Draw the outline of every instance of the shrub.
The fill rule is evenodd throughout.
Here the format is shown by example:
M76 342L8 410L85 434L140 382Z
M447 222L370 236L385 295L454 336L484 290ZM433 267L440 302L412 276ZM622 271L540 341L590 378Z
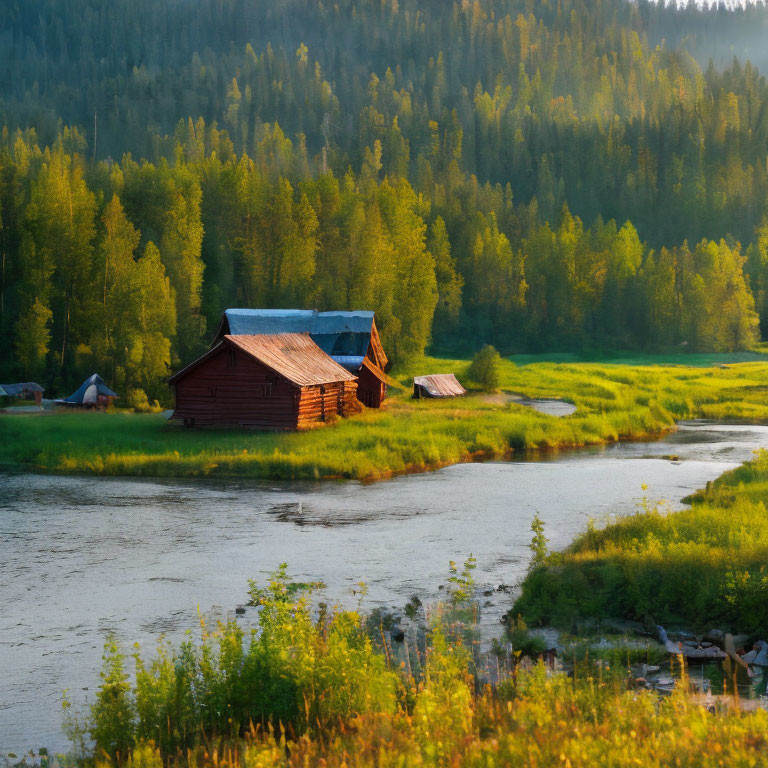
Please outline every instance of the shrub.
M113 757L120 754L125 755L132 746L135 727L135 707L130 692L130 687L124 666L124 657L118 647L116 639L110 636L105 644L101 677L102 681L96 696L96 700L91 709L92 720L90 732L99 749Z
M499 387L500 379L500 366L501 358L497 350L492 345L486 345L475 355L469 368L467 373L468 377L480 385L484 390L490 392L496 391Z
M129 389L126 395L126 400L130 408L134 409L137 412L150 412L152 409L149 403L148 398L144 390L139 388L134 389Z
M186 641L177 648L161 643L153 661L146 665L136 650L136 684L131 688L124 667L124 660L112 638L106 645L101 687L92 708L89 729L98 754L123 755L138 745L153 742L166 755L193 747L212 737L238 738L253 725L282 724L297 733L366 714L390 714L395 712L400 677L388 668L386 656L375 651L358 613L341 611L326 613L314 621L305 590L288 581L285 566L281 566L265 589L251 584L252 597L258 596L259 626L247 635L234 620L209 632L204 625L200 642Z

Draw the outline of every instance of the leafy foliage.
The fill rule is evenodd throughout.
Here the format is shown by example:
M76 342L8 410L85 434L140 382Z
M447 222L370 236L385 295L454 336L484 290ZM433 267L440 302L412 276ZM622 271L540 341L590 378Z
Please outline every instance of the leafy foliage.
M480 384L485 391L492 392L498 390L500 377L499 366L501 358L497 350L492 346L486 345L475 355L470 366L467 371L467 376L472 380Z
M123 657L113 639L105 647L103 682L91 711L90 732L97 750L114 756L150 741L168 755L200 743L201 738L242 736L252 725L282 723L298 732L370 714L393 714L399 685L398 676L387 667L386 657L375 652L358 613L334 611L314 622L308 600L301 590L291 590L285 566L281 566L264 589L252 586L260 595L258 626L247 635L235 621L210 630L203 624L199 641L187 640L176 648L160 641L155 657L148 665L135 649L135 685L129 685Z
M270 612L259 628L270 637L262 648L254 638L246 648L233 627L223 627L197 645L190 641L177 649L160 649L149 669L137 658L135 697L134 745L128 753L98 756L97 765L154 768L170 765L182 768L293 768L320 763L330 767L383 765L438 766L513 765L586 767L601 764L654 767L679 763L715 768L727 760L728 765L756 765L761 763L768 719L760 707L744 711L724 697L719 707L703 707L687 693L684 674L676 691L668 697L634 689L629 667L634 663L659 661L652 648L621 642L595 652L583 644L568 646L567 655L577 664L575 674L549 673L542 664L519 663L493 685L480 686L472 673L472 658L463 640L445 629L438 611L422 653L424 664L417 678L387 670L386 651L368 651L368 641L359 634L360 616L338 613L329 625L308 623L300 604L288 601L280 570L264 590L280 597L262 608ZM267 703L273 717L287 703L298 720L254 722L251 726L237 720L238 706L259 701ZM520 619L508 635L518 652L537 653L535 640ZM304 705L296 710L295 685L303 685ZM345 698L363 690L368 694L346 707ZM261 679L256 680L253 653L259 655ZM105 724L114 709L97 712ZM267 681L280 682L277 688L264 687Z
M544 564L548 555L548 546L549 539L545 536L544 529L544 524L537 512L531 523L531 529L533 536L529 546L532 553L531 567L536 568Z

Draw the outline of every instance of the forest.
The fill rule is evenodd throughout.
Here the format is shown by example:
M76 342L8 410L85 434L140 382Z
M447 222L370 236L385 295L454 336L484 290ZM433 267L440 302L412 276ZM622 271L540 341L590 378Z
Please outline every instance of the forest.
M768 328L768 84L757 68L768 65L764 48L768 9L762 2L735 10L612 0L466 0L454 3L408 0L293 0L277 3L248 0L74 0L65 7L51 0L9 0L0 42L0 287L0 378L35 379L59 395L97 369L117 390L167 398L166 376L205 349L222 311L229 306L374 308L387 352L398 366L427 351L465 356L489 342L505 353L528 351L690 350L723 351L753 348Z

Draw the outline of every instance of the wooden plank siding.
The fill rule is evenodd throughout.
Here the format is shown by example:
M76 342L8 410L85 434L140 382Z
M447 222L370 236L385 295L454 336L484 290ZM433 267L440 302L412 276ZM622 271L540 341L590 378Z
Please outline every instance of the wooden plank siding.
M373 362L366 358L363 363L358 374L357 398L367 407L374 408L380 408L387 392L387 385L379 368L377 368Z
M248 347L256 347L255 337L225 337L225 341L170 379L175 389L176 408L172 418L179 420L190 426L240 427L282 430L300 429L359 412L356 378L339 367L329 358L327 367L321 359L313 361L330 375L337 367L342 380L302 385L296 383L255 357ZM313 362L308 356L298 378L306 378ZM290 360L291 368L303 366L299 354L296 360ZM313 345L315 357L325 354ZM268 347L278 339L271 337ZM300 348L303 340L294 340Z
M297 428L300 388L276 374L260 362L231 347L223 347L175 383L176 409L173 417L196 426L241 426L254 428L293 429Z
M347 381L306 387L302 387L298 407L298 428L306 427L319 422L325 422L339 417L352 415L360 410L357 398L357 383L353 381Z

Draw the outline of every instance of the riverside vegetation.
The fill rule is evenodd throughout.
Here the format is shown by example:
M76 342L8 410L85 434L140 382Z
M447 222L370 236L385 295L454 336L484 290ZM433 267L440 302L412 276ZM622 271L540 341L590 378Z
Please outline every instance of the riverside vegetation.
M768 373L767 362L743 363L722 367L637 366L581 363L565 364L539 363L518 366L507 359L498 363L498 386L536 398L563 398L577 405L575 414L559 419L477 391L462 399L411 401L405 375L403 392L392 395L383 411L370 410L325 428L295 434L187 430L169 423L160 415L115 413L101 414L66 413L40 416L4 415L0 420L0 464L35 471L179 477L216 475L279 479L351 478L374 481L398 473L427 470L462 461L499 458L626 439L642 439L674 428L675 420L691 418L732 419L753 421L768 420L768 392L763 384ZM412 371L457 372L462 378L468 362L430 358L413 365Z
M715 626L748 632L764 632L768 626L768 550L768 452L762 451L755 459L727 473L690 498L692 507L674 512L646 503L639 512L599 529L592 524L567 550L540 556L523 584L522 593L511 613L521 612L530 622L571 627L575 623L608 617L640 620L652 626L657 622L701 630Z
M114 637L106 643L101 683L89 712L77 715L65 699L65 727L74 744L72 756L85 765L160 768L168 765L207 768L289 768L310 765L339 766L584 766L757 766L768 744L768 713L762 710L743 712L734 698L722 697L716 708L705 708L688 693L684 671L678 689L667 700L632 686L629 655L614 653L599 659L580 656L571 677L521 662L538 648L520 619L506 636L507 648L499 644L494 685L483 684L475 638L471 558L461 571L453 565L446 600L424 616L426 632L391 643L379 622L366 621L359 613L323 608L315 616L305 591L293 588L282 565L265 589L250 585L259 607L258 626L247 632L236 622L222 624L176 647L161 642L153 659L147 662L136 647L132 677Z

